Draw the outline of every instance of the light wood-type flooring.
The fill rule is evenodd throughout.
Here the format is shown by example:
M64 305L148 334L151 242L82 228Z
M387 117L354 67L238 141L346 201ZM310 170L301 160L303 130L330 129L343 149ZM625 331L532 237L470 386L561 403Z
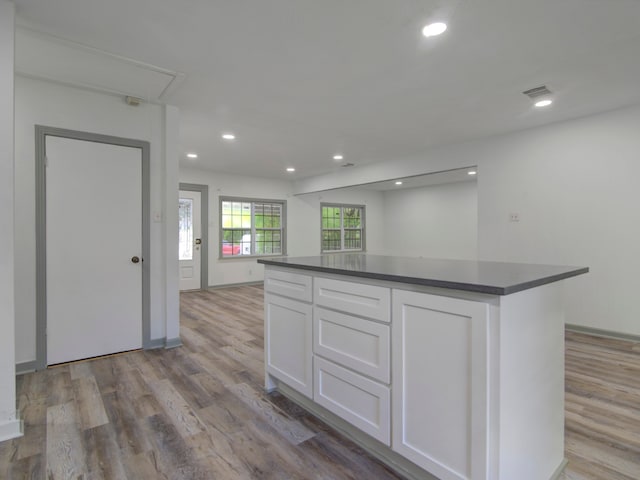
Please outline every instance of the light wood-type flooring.
M25 437L0 443L0 479L166 479L241 480L258 479L347 479L380 480L401 478L346 439L278 394L266 396L263 392L263 295L262 286L244 286L181 294L181 335L184 346L170 350L138 351L56 367L18 377L18 406L25 423ZM567 332L566 455L569 461L563 480L595 480L640 479L640 345Z

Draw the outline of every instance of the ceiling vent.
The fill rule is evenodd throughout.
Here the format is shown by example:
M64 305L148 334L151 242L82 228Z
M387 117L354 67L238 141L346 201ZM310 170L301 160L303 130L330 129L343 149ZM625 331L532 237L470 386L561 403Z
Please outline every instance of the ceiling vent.
M537 87L524 91L525 92L521 92L526 95L532 99L535 99L539 97L551 95L552 92L545 86L541 86Z
M345 163L340 166L342 167L352 167L356 164L352 163Z

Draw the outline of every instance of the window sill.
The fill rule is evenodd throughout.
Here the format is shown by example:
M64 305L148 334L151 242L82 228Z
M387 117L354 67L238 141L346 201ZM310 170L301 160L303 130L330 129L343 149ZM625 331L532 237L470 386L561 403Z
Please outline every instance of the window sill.
M225 256L219 256L217 260L222 260L224 261L229 260L233 261L242 260L250 260L264 258L268 258L288 256L285 254L271 254L269 255L247 255Z
M321 251L321 255L326 254L348 253L366 253L366 250L362 249L354 250L356 249L352 250L339 250L325 251Z

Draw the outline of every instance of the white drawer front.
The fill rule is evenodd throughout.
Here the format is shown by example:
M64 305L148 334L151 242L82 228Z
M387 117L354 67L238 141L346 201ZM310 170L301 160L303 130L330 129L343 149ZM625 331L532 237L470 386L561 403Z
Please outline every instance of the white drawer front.
M265 291L302 301L308 302L312 302L312 277L308 275L296 274L267 268L265 272L264 287Z
M314 362L314 401L386 445L390 445L390 389L374 381L361 376L346 369L323 359L315 357Z
M390 326L321 308L316 306L313 313L314 319L314 352L351 369L385 383L390 383Z
M386 322L390 322L390 289L383 287L324 278L315 278L314 299L317 305L371 318Z

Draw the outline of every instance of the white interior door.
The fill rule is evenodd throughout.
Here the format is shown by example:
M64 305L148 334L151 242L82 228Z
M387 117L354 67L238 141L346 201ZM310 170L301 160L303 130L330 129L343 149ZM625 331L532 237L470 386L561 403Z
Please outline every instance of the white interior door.
M46 136L47 165L46 174L46 260L47 306L47 365L140 348L142 342L142 149L50 136Z
M201 193L196 191L188 191L180 190L179 197L179 256L180 278L180 290L201 289Z

